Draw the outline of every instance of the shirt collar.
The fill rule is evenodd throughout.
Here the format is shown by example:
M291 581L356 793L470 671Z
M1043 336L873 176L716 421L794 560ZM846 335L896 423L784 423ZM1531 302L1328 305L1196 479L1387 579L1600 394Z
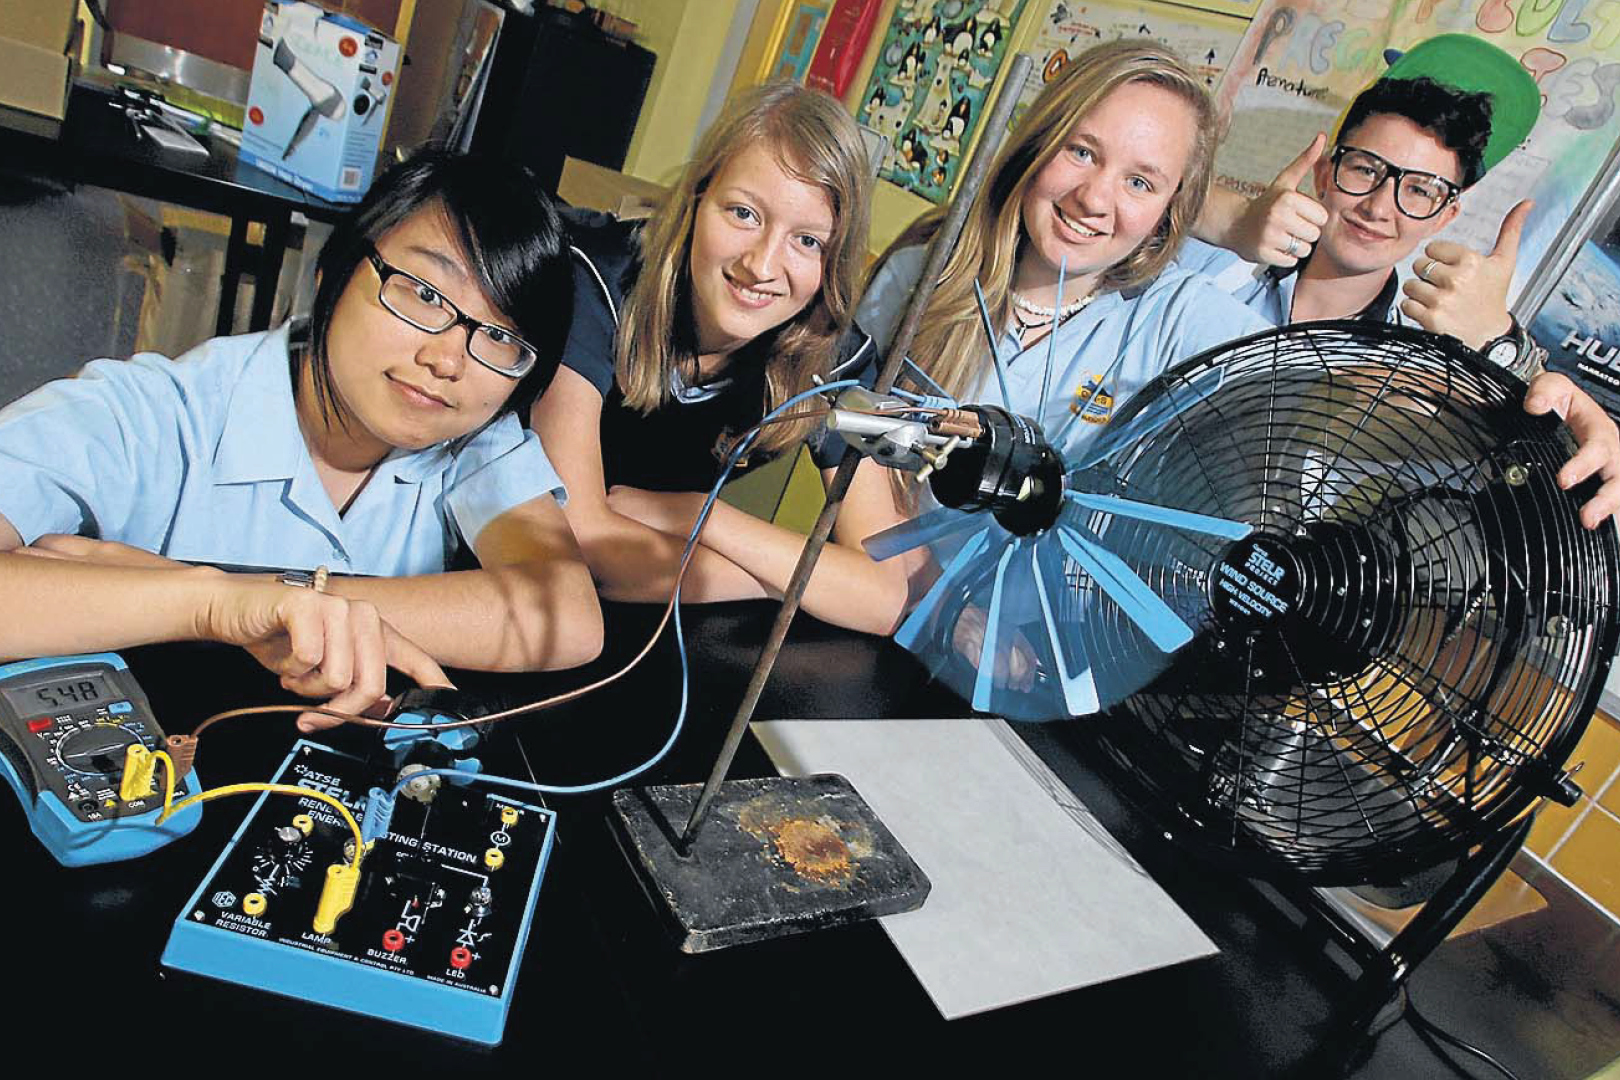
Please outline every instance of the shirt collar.
M288 323L263 335L246 362L232 392L214 458L216 483L245 483L296 479L302 467L314 468L301 432L292 387ZM445 470L452 461L452 447L466 440L457 440L416 451L395 448L377 466L372 481L390 477L403 482L418 483Z
M1351 319L1381 322L1391 322L1399 287L1397 272L1391 268L1381 289L1364 308L1352 315ZM1291 314L1293 287L1296 283L1296 276L1309 260L1309 255L1291 267L1270 266L1263 272L1283 294L1285 301L1281 317L1286 322Z
M470 435L452 442L440 443L418 451L395 448L376 466L375 477L385 477L391 474L399 482L419 483L444 471L452 462L452 446L460 446L473 436Z
M1392 268L1379 292L1368 305L1355 315L1354 318L1381 322L1391 322L1398 290L1398 281L1396 271Z
M300 432L293 397L288 351L289 323L263 335L243 366L231 395L214 458L216 483L244 483L293 478L308 454Z
M670 387L673 398L684 405L705 401L718 395L732 384L732 377L722 376L711 381L697 384L688 384L682 376L678 368L672 368L670 375Z

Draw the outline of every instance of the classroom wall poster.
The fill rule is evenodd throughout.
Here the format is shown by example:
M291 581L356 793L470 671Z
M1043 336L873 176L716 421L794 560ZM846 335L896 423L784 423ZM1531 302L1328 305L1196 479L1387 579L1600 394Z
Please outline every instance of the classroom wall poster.
M781 40L781 46L766 81L783 80L802 82L811 64L829 10L827 3L814 0L797 0L787 5L783 16L786 21Z
M1028 0L900 0L886 31L874 69L863 95L857 120L891 139L880 177L938 204L947 200L987 101L988 92L1005 58L1010 36Z
M1207 12L1238 16L1246 20L1252 17L1264 0L1166 0L1175 6L1191 8Z
M1457 32L1479 36L1519 58L1543 91L1543 116L1524 144L1463 197L1461 215L1442 235L1486 252L1494 245L1502 217L1522 197L1537 200L1522 242L1511 296L1517 296L1597 172L1620 131L1615 108L1620 81L1620 4L1612 0L1438 0L1268 0L1257 12L1220 87L1219 100L1233 121L1216 160L1220 182L1251 195L1258 192L1322 130L1331 132L1350 100L1385 69L1384 48L1403 49L1438 34Z
M1548 350L1547 366L1574 379L1614 416L1620 417L1620 221L1601 238L1584 243L1532 322L1530 330L1537 342Z
M1015 118L1031 105L1045 85L1056 77L1066 63L1093 45L1128 37L1146 37L1172 48L1202 75L1212 90L1232 58L1248 24L1242 18L1213 14L1152 0L1050 0L1035 34L1025 49L1036 60L1021 97Z
M882 6L882 0L837 0L829 16L805 78L805 84L842 98L852 82L865 53Z

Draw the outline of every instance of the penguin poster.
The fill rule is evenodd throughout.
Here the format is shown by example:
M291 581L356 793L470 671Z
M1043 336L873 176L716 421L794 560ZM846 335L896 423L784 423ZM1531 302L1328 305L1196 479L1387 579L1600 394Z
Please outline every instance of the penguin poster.
M1028 0L899 0L859 107L858 121L889 137L890 149L879 176L934 203L947 200L987 101L989 90L1007 53L1010 36Z

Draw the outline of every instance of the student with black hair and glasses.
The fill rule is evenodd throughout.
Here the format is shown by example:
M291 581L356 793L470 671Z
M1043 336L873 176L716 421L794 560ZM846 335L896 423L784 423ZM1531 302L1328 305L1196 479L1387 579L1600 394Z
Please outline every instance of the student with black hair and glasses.
M566 495L536 436L524 430L508 404L520 384L544 385L555 369L570 317L571 270L561 221L531 174L518 166L428 152L384 174L320 252L312 317L270 331L211 340L173 360L150 354L91 362L77 378L50 383L0 410L0 609L29 615L0 620L0 658L66 654L177 640L213 640L243 646L290 690L344 712L364 710L382 698L389 666L427 686L447 683L439 664L487 671L562 668L589 661L601 651L601 615L591 578L558 504ZM481 569L446 573L462 543L477 555ZM201 563L286 568L284 573L231 574ZM306 714L302 728L332 722Z

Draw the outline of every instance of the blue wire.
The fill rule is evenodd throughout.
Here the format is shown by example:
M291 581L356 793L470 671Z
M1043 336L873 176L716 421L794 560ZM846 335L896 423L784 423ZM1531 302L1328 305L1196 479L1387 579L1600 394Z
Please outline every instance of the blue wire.
M958 404L954 399L946 396L920 394L892 387L890 394L922 407L931 408L954 409Z
M565 786L540 784L482 773L469 773L451 768L426 769L413 772L396 783L391 794L396 797L409 781L428 776L439 775L466 781L478 781L546 794L583 794L614 787L636 777L658 764L675 744L683 728L689 698L689 668L681 617L680 586L678 581L674 593L673 621L681 670L680 705L675 723L668 738L661 748L648 760L610 779L588 784ZM732 448L720 475L708 495L683 550L682 562L693 549L726 480L754 442L765 423L805 399L832 391L861 385L859 380L849 379L827 383L792 396L767 414Z
M904 366L910 369L921 382L936 392L938 396L949 402L952 408L958 403L935 380L931 378L923 368L918 365L908 357L904 357ZM905 396L906 392L891 386L891 392Z

